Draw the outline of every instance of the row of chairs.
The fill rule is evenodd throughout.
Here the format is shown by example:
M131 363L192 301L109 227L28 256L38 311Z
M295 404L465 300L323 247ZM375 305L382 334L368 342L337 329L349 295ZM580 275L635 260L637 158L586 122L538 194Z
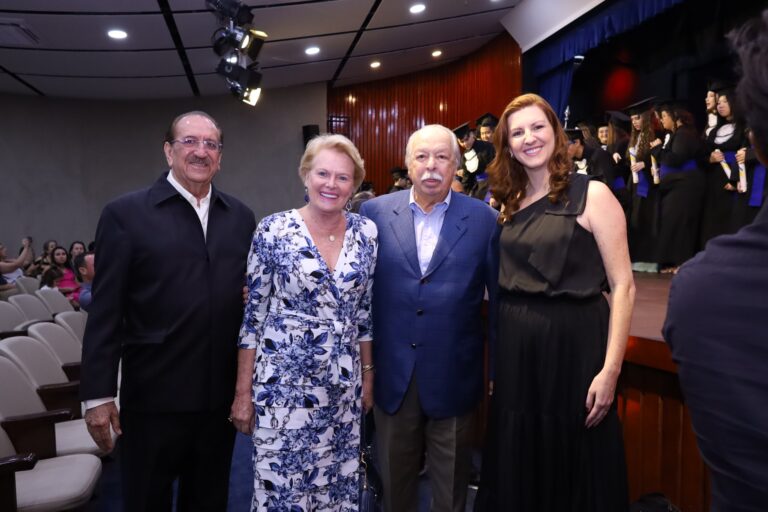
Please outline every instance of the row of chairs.
M0 301L0 423L0 510L41 511L65 510L83 506L90 500L101 474L101 453L89 435L83 419L79 398L79 368L86 313L74 311L65 297L56 290L37 290L10 297L8 303Z

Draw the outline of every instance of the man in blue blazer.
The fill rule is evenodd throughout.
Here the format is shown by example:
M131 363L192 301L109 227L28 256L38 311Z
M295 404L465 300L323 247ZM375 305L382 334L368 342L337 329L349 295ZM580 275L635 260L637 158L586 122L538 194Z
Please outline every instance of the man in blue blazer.
M242 292L248 251L255 226L254 214L240 201L217 190L211 183L221 162L222 134L217 122L203 112L191 112L175 118L166 135L164 150L170 170L148 188L130 193L110 202L103 210L96 232L97 270L93 287L93 298L84 337L81 376L81 398L85 401L87 426L96 443L107 453L113 448L110 428L120 435L122 490L125 511L171 510L172 484L178 478L178 510L226 510L230 464L235 432L228 418L235 385L238 332L243 313ZM117 393L118 362L122 359L121 409L119 413L113 399Z
M414 188L378 197L363 204L361 214L375 221L379 234L379 246L373 296L375 386L375 417L386 510L400 512L417 511L418 477L422 455L425 449L433 493L433 511L464 511L471 464L470 430L472 414L481 397L483 386L483 330L481 310L486 288L490 294L492 316L498 269L498 229L496 212L483 202L451 191L451 185L461 157L457 140L448 128L438 125L428 125L411 135L406 148L406 164ZM488 338L493 342L494 331L491 327Z

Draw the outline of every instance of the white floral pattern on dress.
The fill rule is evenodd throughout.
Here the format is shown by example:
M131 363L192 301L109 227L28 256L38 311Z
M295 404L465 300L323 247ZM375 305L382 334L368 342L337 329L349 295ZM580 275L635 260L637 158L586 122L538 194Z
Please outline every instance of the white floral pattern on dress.
M334 273L324 262L299 212L292 210L268 216L260 222L255 233L248 261L248 298L238 347L256 350L254 368L253 394L256 416L256 427L253 434L254 493L250 510L303 512L316 511L357 511L358 484L359 434L361 408L361 372L357 342L372 340L371 294L377 249L377 231L373 222L356 214L347 213L344 241Z

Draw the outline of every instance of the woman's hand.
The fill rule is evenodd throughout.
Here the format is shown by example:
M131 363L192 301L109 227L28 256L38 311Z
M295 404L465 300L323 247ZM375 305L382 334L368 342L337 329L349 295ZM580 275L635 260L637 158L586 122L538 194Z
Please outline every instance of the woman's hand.
M632 172L638 172L645 168L645 164L643 161L639 161L632 165L630 168Z
M736 160L738 164L745 164L746 158L746 148L741 148L736 152L735 157Z
M585 423L586 428L591 428L598 425L606 416L614 398L616 383L618 375L607 371L603 369L594 378L589 388L586 401L586 409L588 413Z
M725 190L730 192L738 190L730 183L726 183L723 188Z
M251 435L255 426L254 408L250 394L246 395L237 394L231 407L230 418L236 430L244 434Z
M653 140L649 143L649 145L652 149L653 148L662 144L662 142L659 138L657 138Z
M364 373L362 377L362 406L365 413L369 412L373 408L374 402L373 394L374 384L374 375L373 371L369 371Z
M619 161L623 159L622 158L621 156L618 152L614 152L616 153L613 153L612 157L614 161L614 163L618 164Z
M710 163L718 163L723 161L724 160L724 156L722 152L718 150L714 150L710 155L709 159Z

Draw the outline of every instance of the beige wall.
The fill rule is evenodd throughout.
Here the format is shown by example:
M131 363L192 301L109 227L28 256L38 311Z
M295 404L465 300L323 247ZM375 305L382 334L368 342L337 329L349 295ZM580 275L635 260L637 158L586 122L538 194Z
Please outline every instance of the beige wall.
M191 99L140 101L91 101L0 95L0 239L14 254L22 236L33 235L37 253L44 238L54 238L67 246L74 239L92 240L101 209L110 199L153 182L167 167L162 150L162 140L168 124L177 114L191 110L204 110L218 120L225 135L222 169L214 180L218 188L239 198L253 209L258 219L270 213L303 204L303 187L297 176L298 161L303 151L302 125L317 124L324 130L326 115L326 85L322 83L266 91L254 109L229 96Z

